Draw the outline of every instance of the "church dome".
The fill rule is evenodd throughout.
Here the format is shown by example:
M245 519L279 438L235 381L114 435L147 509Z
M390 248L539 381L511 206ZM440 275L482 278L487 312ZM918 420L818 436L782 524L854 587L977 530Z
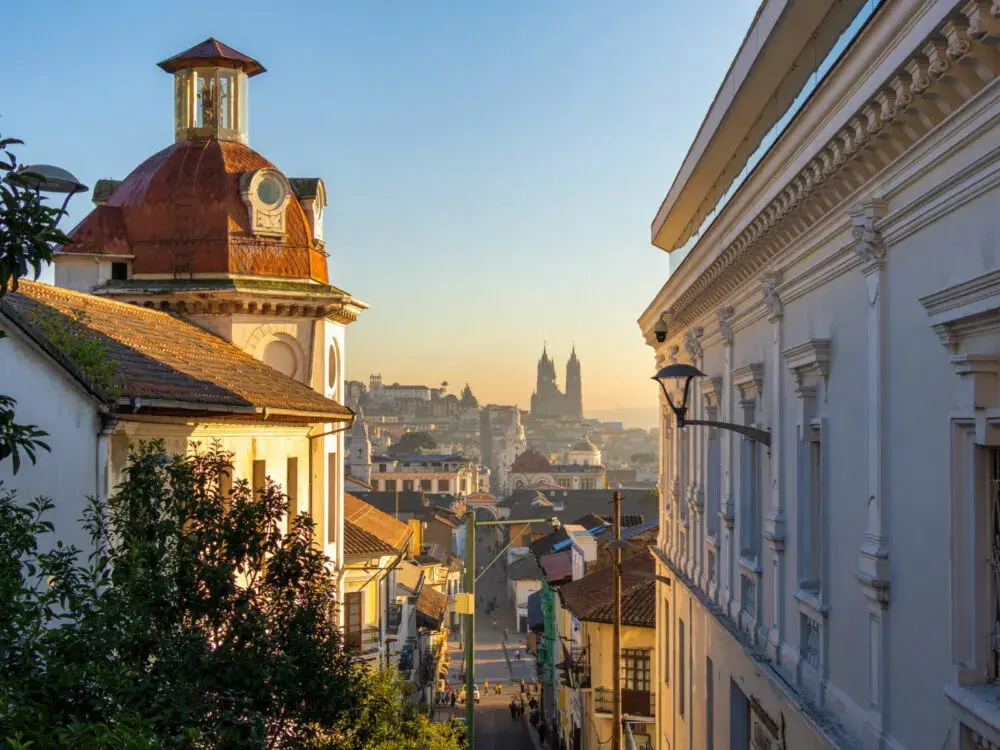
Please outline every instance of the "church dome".
M210 138L179 141L145 160L111 192L104 204L99 206L68 234L72 242L61 250L66 254L131 255L133 274L174 275L178 273L258 275L328 283L326 258L314 238L305 211L286 178L267 159L239 141ZM252 225L254 201L279 206L281 231L262 232Z
M124 181L102 180L94 195L95 208L69 235L71 242L62 248L59 255L131 259L131 276L170 278L257 276L328 284L328 274L322 234L322 210L326 203L325 188L319 178L289 179L269 161L248 146L248 79L265 71L259 62L211 38L159 64L162 69L174 76L174 144L145 159Z
M529 449L518 456L513 463L510 470L511 473L531 474L536 473L546 473L550 472L552 468L550 462L540 453L533 449Z

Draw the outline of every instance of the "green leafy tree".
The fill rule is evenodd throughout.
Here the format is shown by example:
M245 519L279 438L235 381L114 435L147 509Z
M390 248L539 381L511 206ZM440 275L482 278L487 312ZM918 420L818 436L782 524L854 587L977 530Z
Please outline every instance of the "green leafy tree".
M468 383L467 382L461 394L459 403L461 408L464 410L469 410L478 408L479 404L477 399L474 395Z
M287 499L271 481L256 494L242 478L225 493L231 457L216 447L170 458L157 443L142 446L131 455L121 483L107 505L91 500L84 521L95 551L82 563L80 552L57 543L46 550L40 542L54 532L45 515L53 505L43 499L20 505L11 491L0 492L0 743L10 747L235 748L333 747L354 750L439 746L440 730L427 724L400 689L398 678L367 671L342 649L336 622L336 578L315 542L313 520L303 513L282 530ZM445 737L440 750L452 750Z
M390 447L389 452L393 455L401 455L414 454L421 450L434 450L438 445L430 433L423 431L410 431L403 434L400 439Z
M23 141L10 138L0 138L0 299L8 290L16 290L19 279L32 274L36 279L44 264L52 260L53 246L68 243L68 238L56 228L63 211L44 204L44 199L32 186L32 179L37 180L39 176L22 170L12 149ZM18 424L14 419L15 400L0 393L0 462L10 457L14 474L20 469L22 453L34 464L38 450L50 450L43 438L48 434L35 426ZM4 337L4 332L0 330L0 338Z

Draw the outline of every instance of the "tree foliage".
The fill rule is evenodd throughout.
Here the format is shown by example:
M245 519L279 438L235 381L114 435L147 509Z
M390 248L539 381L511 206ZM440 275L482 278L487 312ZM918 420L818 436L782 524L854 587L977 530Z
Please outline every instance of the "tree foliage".
M403 455L414 454L422 450L432 450L437 448L437 443L429 432L421 431L410 431L403 434L400 439L390 447L389 452L393 455Z
M282 528L288 500L270 480L257 494L241 478L226 492L231 457L216 447L171 458L154 442L130 454L123 481L107 504L90 500L84 521L94 547L89 557L59 543L44 549L41 542L54 533L46 514L53 505L41 499L22 506L10 491L0 493L0 741L11 747L144 747L235 748L334 747L349 750L380 750L391 747L457 747L432 726L405 697L398 677L365 670L343 650L336 622L336 576L314 542L315 525L308 515L300 515Z
M469 384L467 383L462 391L459 402L462 409L469 410L478 408L479 404L477 399L474 395Z
M16 290L19 279L32 273L36 279L44 264L51 261L54 245L68 243L68 238L56 228L63 211L46 205L44 197L31 187L32 179L37 179L38 175L24 171L17 160L12 147L23 144L21 140L0 137L0 299L9 290ZM14 419L15 400L0 393L0 462L10 457L14 474L20 469L22 453L34 464L38 450L48 451L49 447L43 439L48 434L36 426L18 424ZM0 329L0 339L6 335Z

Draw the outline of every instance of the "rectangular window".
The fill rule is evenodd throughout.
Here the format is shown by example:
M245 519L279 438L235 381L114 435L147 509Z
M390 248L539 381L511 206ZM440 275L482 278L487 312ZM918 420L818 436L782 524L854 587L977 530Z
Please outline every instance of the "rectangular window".
M678 713L682 718L685 713L685 630L684 620L678 619L678 666L679 670L678 677Z
M414 491L414 480L403 480L402 487L403 491Z
M987 578L990 591L989 604L990 648L987 670L988 678L994 682L1000 680L1000 546L996 540L1000 539L1000 450L991 450L991 473L988 494L988 509L987 526L988 532L985 558L988 562Z
M345 645L356 647L361 647L361 635L363 624L363 592L349 592L345 594Z
M384 480L384 489L387 491L396 491L397 487L397 481L394 479Z
M262 460L254 460L252 467L252 486L254 497L258 496L264 489L266 481L266 461Z
M721 466L721 441L718 429L711 429L708 436L707 455L707 511L706 526L708 535L713 537L717 534L718 517L721 507L722 471Z
M420 487L422 491L430 492L433 488L433 480L429 479L421 479L420 482Z
M127 280L128 276L128 264L125 262L112 262L111 267L111 276L112 280Z
M662 680L665 684L669 684L670 680L670 627L671 623L670 616L670 605L668 600L664 600L663 637L663 673Z
M379 464L379 472L382 473L386 472L386 464L382 463L383 464Z
M811 420L800 443L800 466L801 476L799 490L799 587L818 593L821 587L823 556L823 535L824 495L823 434L820 420Z
M437 482L437 488L439 492L450 492L450 479L438 479Z
M682 520L687 519L687 507L686 496L689 479L688 474L688 442L689 430L677 430L678 462L678 474L680 494L679 503L679 515Z
M740 451L741 471L740 493L741 499L740 517L741 535L741 556L746 560L757 561L762 530L761 525L761 461L759 443L749 438L742 438Z
M288 506L289 522L299 514L298 499L298 458L294 457L289 457L286 462L286 492L288 500Z
M705 746L706 750L714 750L714 666L711 658L706 657L705 689L706 701L706 711L705 715L706 721L706 735Z
M622 658L624 665L624 670L622 687L627 690L645 691L649 692L651 688L651 662L650 657L651 651L647 649L622 649Z

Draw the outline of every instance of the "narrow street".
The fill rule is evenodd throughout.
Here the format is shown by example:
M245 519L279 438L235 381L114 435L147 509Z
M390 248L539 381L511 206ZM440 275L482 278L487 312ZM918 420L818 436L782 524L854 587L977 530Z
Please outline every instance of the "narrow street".
M534 661L525 654L523 635L516 633L513 607L508 600L506 573L500 559L477 583L476 598L475 679L482 697L475 710L475 746L477 750L530 750L535 747L529 732L526 718L511 719L508 707L511 698L519 693L520 680L534 681ZM495 532L489 528L481 530L476 550L476 566L484 565L494 558L488 546L496 540ZM449 681L457 685L464 662L462 643L454 641ZM486 606L494 596L499 609L490 616L486 616ZM494 688L497 683L501 685L501 695L495 695ZM516 660L517 648L521 653L521 661ZM504 643L504 628L508 629L508 637ZM481 595L483 603L478 603Z

